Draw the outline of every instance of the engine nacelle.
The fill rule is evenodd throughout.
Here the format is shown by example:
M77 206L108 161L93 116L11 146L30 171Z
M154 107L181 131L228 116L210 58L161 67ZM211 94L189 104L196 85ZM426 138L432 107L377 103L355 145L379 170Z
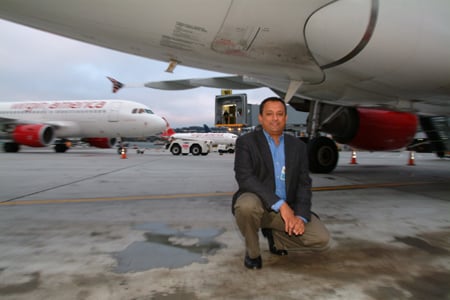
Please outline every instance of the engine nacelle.
M115 145L116 141L116 139L114 138L109 138L106 137L102 138L87 138L83 140L85 141L91 145L91 146L104 149L111 148Z
M17 125L14 129L12 134L12 138L15 143L32 147L44 147L50 145L53 141L55 137L54 131L52 127L48 125L42 124L24 124L22 125Z
M352 147L359 149L374 151L396 150L409 145L413 139L417 130L418 122L416 115L409 113L375 109L357 108L346 108L335 120L323 126L323 131L331 133L333 137L338 143L347 144Z

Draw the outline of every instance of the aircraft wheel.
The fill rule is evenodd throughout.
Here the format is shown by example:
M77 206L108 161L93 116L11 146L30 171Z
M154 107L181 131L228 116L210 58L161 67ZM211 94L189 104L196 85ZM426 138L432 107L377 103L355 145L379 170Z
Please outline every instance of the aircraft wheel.
M190 152L195 156L196 156L200 155L202 151L200 146L197 144L195 144L191 146Z
M68 147L64 144L55 144L54 148L55 152L59 153L63 153L67 151L68 149Z
M181 149L180 145L176 144L174 144L171 149L172 150L170 150L173 155L180 155L181 153Z
M312 173L328 173L332 172L335 168L337 164L339 156L337 147L334 141L326 137L318 137L309 141L308 144L309 168Z
M14 153L19 151L20 149L20 145L16 143L6 142L3 146L5 152Z

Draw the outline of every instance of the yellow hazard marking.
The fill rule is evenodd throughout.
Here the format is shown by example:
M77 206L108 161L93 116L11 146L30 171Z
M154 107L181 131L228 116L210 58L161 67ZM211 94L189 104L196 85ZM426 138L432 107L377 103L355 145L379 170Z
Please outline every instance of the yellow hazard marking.
M112 197L85 198L71 199L52 199L34 200L6 201L0 202L0 206L30 205L45 204L79 203L94 202L128 201L145 200L158 200L169 199L192 198L218 197L223 196L232 196L234 192L215 192L213 193L202 193L180 194L158 195L146 195L134 196ZM405 186L416 185L423 185L437 183L436 181L433 182L408 182L386 183L376 183L368 184L348 185L330 186L316 187L312 188L312 191L320 192L321 191L329 191L344 190L363 189L380 188Z

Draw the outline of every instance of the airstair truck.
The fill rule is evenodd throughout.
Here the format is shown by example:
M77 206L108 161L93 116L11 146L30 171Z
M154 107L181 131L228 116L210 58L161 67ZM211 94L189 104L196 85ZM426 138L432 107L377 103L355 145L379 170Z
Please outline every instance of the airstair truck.
M174 155L187 155L190 153L195 156L202 155L207 155L210 151L211 141L193 141L177 139L173 139L169 144L167 149Z

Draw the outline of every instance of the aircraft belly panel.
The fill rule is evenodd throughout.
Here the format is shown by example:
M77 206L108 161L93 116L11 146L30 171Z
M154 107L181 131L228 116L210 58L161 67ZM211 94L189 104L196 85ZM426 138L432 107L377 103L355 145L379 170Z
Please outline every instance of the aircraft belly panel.
M90 43L129 53L161 60L175 59L182 53L189 52L210 51L210 43L223 21L231 1L211 1L207 0L185 1L167 1L163 0L141 1L134 6L132 2L122 1L94 0L82 1L40 0L33 1L19 0L4 0L0 8L0 17L8 20Z
M342 0L334 3L317 12L307 24L306 35L311 51L324 70L327 79L317 86L304 85L301 91L303 95L345 105L356 105L381 107L403 111L437 113L449 114L450 106L443 103L449 103L450 71L450 62L447 50L450 48L450 32L447 25L450 15L450 10L447 1L424 2L419 0L411 1L406 9L404 2L375 0L364 2ZM353 50L365 39L369 39L362 48L349 59L344 61L340 60ZM332 17L342 15L346 11L352 11L353 18L340 20ZM377 11L376 21L370 26L374 11L374 4ZM429 20L428 15L433 15L433 20Z
M323 69L344 63L357 55L367 44L370 40L374 30L378 11L378 1L362 1L340 0L326 6L315 12L310 18L305 28L305 35L308 46L312 54ZM350 16L345 12L352 11Z
M290 79L306 81L312 83L322 80L322 73L308 50L302 33L305 22L313 11L328 1L300 2L292 2L291 5L284 6L275 1L267 1L256 0L252 1L234 1L230 8L225 20L213 41L211 47L214 51L223 55L242 58L243 63L251 61L256 66L250 66L258 74L258 64L263 65L269 62L278 68L272 72L282 73L282 77ZM255 7L258 7L257 13L255 13Z

